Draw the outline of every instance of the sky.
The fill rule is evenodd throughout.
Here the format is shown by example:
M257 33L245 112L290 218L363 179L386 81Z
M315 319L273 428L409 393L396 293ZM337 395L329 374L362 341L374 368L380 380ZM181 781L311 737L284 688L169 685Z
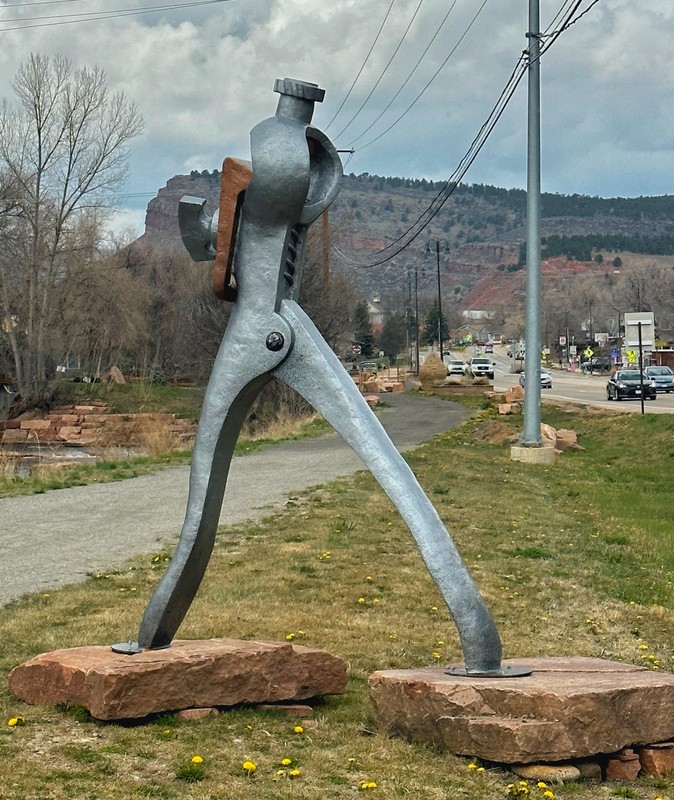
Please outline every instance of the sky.
M174 174L219 169L226 156L249 157L249 129L275 112L274 80L283 76L317 83L327 91L324 103L316 107L313 124L325 131L339 148L356 150L343 156L346 172L445 180L451 176L495 105L528 41L528 0L170 0L0 0L0 99L13 100L12 79L30 53L65 55L76 66L98 66L106 72L110 91L124 93L145 119L144 131L131 145L129 178L116 201L115 230L127 227L134 236L142 233L146 204ZM623 197L674 194L674 2L665 0L580 0L573 24L559 35L541 59L542 191ZM512 188L526 188L527 78L523 79L463 181ZM563 15L577 0L540 0L540 31L555 32Z

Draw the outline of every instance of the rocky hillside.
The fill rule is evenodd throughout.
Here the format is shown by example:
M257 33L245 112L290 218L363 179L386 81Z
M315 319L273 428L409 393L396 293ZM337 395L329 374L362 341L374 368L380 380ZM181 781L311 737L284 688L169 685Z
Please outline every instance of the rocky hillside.
M354 265L376 261L375 253L405 234L435 199L444 184L398 178L384 178L367 175L345 175L340 194L330 210L333 241L331 270L344 274L369 297L393 298L407 291L408 277L416 268L419 290L431 292L437 282L436 255L425 251L429 239L441 239L447 242L448 252L440 257L443 294L459 302L464 309L476 309L491 305L508 305L521 290L523 271L505 271L506 266L517 264L525 234L526 192L479 185L459 185L430 224L410 247L385 264L364 269ZM657 237L674 245L674 196L658 198L605 199L580 196L544 195L542 205L542 236L589 237L599 249L609 236L637 237L636 242L647 242ZM187 194L206 198L208 214L217 208L220 178L217 171L174 176L148 205L143 240L156 246L178 242L177 208L180 197ZM551 276L572 272L605 272L609 265L553 258L543 263L544 274Z

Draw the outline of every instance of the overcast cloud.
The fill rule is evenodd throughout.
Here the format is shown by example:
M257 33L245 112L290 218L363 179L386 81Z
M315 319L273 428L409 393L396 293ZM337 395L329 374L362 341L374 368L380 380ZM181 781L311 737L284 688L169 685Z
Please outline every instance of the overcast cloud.
M188 8L79 22L82 13L132 11L176 3L180 0L66 0L43 3L0 0L0 97L12 97L11 78L30 53L66 55L76 65L98 65L107 71L109 86L135 102L145 120L145 132L133 144L130 178L124 190L134 196L121 199L120 218L141 232L146 202L176 173L219 168L225 156L247 157L249 128L274 112L277 96L271 91L276 77L292 77L319 83L327 93L313 120L341 147L348 147L367 128L399 89L452 5L452 0L423 0L402 46L362 111L351 121L385 68L420 0L396 0L378 41L352 93L335 121L330 125L370 48L392 0L231 0L203 5L181 0ZM542 60L543 191L610 196L657 195L674 192L674 3L670 0L600 0L559 38ZM526 43L528 0L489 0L457 47L483 0L457 0L450 15L421 64L386 113L355 145L357 149L377 136L407 108L455 46L455 52L412 109L387 135L353 154L345 171L444 180L451 174L491 110ZM507 187L526 186L526 83L525 79L465 180ZM566 0L541 0L541 29L549 26ZM592 2L583 0L580 12Z

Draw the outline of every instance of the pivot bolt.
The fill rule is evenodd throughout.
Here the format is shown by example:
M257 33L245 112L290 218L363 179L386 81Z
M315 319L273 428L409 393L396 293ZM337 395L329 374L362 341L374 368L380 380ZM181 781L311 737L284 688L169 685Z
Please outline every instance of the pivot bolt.
M285 342L284 337L279 331L274 331L269 333L266 339L266 346L270 351L275 352L281 350L283 347Z

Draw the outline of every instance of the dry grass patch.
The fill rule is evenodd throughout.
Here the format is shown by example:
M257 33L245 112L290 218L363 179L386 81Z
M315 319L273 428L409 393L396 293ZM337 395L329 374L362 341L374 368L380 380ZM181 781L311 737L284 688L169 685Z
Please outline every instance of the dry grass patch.
M330 650L350 662L350 681L346 696L326 699L316 706L315 725L293 732L300 720L241 707L199 722L181 723L169 716L140 725L97 724L78 712L25 706L0 689L0 707L5 718L21 716L26 724L0 732L0 787L13 786L12 796L24 798L189 798L213 800L299 798L409 797L421 800L494 800L506 797L511 775L487 763L484 773L469 769L469 760L378 734L373 718L365 681L372 670L460 661L459 637L400 517L368 473L305 492L281 514L254 525L221 529L204 584L179 634L187 639L220 636L293 641ZM585 450L563 455L546 469L509 461L509 446L482 439L484 420L475 420L408 455L412 465L446 523L497 620L507 656L582 655L612 658L670 671L674 654L672 595L673 554L664 518L671 507L672 421L655 414L651 419L573 415L552 409L544 421L578 431ZM0 612L0 667L3 673L32 654L57 647L134 639L141 613L171 554L158 553L134 560L127 569L96 575L84 584L23 599ZM554 788L556 798L604 800L618 796L619 786L578 783ZM635 798L674 797L674 781L639 781L628 789ZM180 774L196 754L203 758L203 779L191 782ZM294 779L276 774L284 758L301 770ZM255 763L255 772L243 770L245 760ZM358 789L361 782L376 782L376 788Z

